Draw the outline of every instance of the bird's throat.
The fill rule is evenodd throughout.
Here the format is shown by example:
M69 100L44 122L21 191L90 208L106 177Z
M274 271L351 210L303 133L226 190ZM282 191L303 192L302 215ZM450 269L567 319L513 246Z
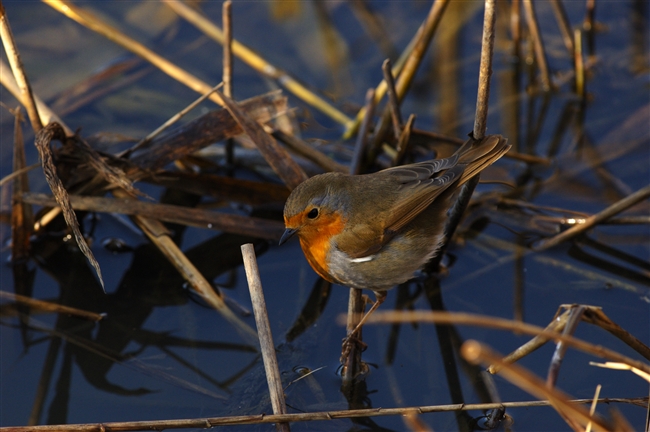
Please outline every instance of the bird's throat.
M329 281L334 283L338 282L330 275L327 259L332 243L334 237L342 232L345 225L345 220L338 214L331 214L329 215L322 215L318 221L308 226L304 226L298 233L303 251L309 263L312 267L320 276Z

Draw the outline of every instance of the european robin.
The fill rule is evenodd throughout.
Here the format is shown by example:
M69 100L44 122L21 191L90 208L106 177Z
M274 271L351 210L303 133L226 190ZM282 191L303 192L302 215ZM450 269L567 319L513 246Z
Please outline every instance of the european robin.
M445 240L445 221L455 193L462 185L503 156L510 147L504 137L491 134L479 141L470 138L450 157L390 168L372 174L352 175L331 172L315 176L303 182L291 192L284 207L285 232L281 238L280 245L297 233L303 251L311 267L322 277L331 282L355 288L374 290L378 300L362 321L385 299L385 291L412 278L439 250Z

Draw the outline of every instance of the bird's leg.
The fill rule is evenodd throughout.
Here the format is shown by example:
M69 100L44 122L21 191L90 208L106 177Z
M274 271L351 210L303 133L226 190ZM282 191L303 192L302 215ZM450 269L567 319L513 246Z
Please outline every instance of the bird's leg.
M359 322L353 330L347 336L344 340L343 345L345 348L355 336L372 313L384 302L387 295L384 291L374 291L376 297L375 301L367 313L365 313Z

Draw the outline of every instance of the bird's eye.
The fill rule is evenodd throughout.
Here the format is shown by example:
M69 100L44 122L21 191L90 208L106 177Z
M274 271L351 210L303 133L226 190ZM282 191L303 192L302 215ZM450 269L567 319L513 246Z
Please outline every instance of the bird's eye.
M308 212L307 217L310 219L314 219L318 217L319 213L318 209L317 208L313 208Z

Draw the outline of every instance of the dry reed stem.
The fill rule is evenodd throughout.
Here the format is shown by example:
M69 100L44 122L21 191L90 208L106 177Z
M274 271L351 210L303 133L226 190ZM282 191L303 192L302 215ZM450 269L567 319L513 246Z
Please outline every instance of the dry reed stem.
M492 73L492 63L494 46L496 13L495 0L485 0L485 6L480 63L479 70L479 75L475 117L473 131L473 138L480 141L485 135L487 128L488 105L490 90L490 80Z
M269 126L265 126L265 130L270 133L278 140L282 142L291 150L295 153L313 162L325 170L335 172L348 172L349 168L346 166L337 162L332 159L295 136L284 132L278 129L273 129Z
M222 81L224 84L224 88L223 92L226 97L233 98L232 80L233 76L232 33L232 4L231 0L225 0L222 6L222 25L224 34L222 68ZM228 138L225 143L226 161L226 165L230 170L234 165L234 148L235 144L233 138Z
M391 72L394 77L397 76L398 80L396 86L396 91L399 99L403 98L409 85L423 58L427 51L428 46L442 17L442 15L448 3L448 0L435 0L426 19L419 28L417 32L396 63ZM357 130L362 120L366 115L364 106L357 114L354 120L347 125L343 135L343 139L349 139ZM382 80L375 89L375 104L379 103L387 91L387 84L385 80Z
M147 146L131 156L130 161L142 169L155 171L164 168L167 164L188 156L197 151L214 143L243 133L240 126L226 109L215 109L162 136L155 139ZM281 95L281 91L277 90L242 101L238 102L239 108L243 109L258 122L265 123L287 112L287 97Z
M568 347L566 344L560 341L556 343L555 351L552 356L547 375L546 381L546 385L551 388L555 386L559 374L560 368ZM578 305L575 307L570 308L567 320L561 331L563 335L568 335L573 336L579 324L582 320L583 314L587 307L584 305Z
M471 340L464 343L461 349L461 355L470 362L476 364L498 364L501 368L501 375L512 383L531 394L541 399L549 400L558 413L576 430L580 430L591 421L593 430L609 431L614 429L603 418L590 416L588 410L571 402L569 396L558 390L547 387L542 380L520 366L505 363L502 358L488 347L476 341Z
M375 408L275 415L260 414L250 415L203 418L145 421L89 423L83 424L49 425L26 427L0 427L0 432L93 432L181 429L188 428L206 428L231 425L265 424L283 422L326 421L330 420L369 417L404 415L411 411L420 414L447 412L484 411L491 409L512 408L549 407L552 403L542 400L528 401L472 404L459 404L389 408ZM629 403L641 406L646 406L647 398L600 398L597 403ZM574 404L591 404L593 399L574 399L567 402Z
M57 123L61 124L65 131L67 136L71 136L75 133L65 125L62 121L36 94L33 95L40 118L41 124ZM15 80L14 76L10 73L11 67L5 63L3 59L0 58L0 84L6 88L18 101L22 101L21 91Z
M402 118L400 108L400 104L395 87L395 82L392 73L392 68L390 59L386 59L382 65L382 69L384 80L387 84L388 97L391 116L393 124L394 135L396 139L400 138L402 126Z
M650 360L650 348L610 319L599 307L590 306L584 311L582 319L586 322L599 327L607 331L621 340L645 357L646 359ZM573 307L573 305L561 305L560 308L568 308Z
M589 362L590 366L594 366L609 369L630 371L642 378L650 383L650 374L646 373L624 363L612 362L599 363L595 362Z
M105 290L100 267L80 230L78 221L74 212L70 204L69 195L63 184L57 174L56 167L53 160L50 144L53 139L64 140L66 139L64 130L56 122L48 125L37 133L35 140L35 145L38 150L46 180L57 202L61 208L67 226L71 229L78 246L95 270L102 288Z
M591 416L593 416L597 407L597 402L596 402L599 397L602 387L602 385L598 384L595 391L594 396L594 402L590 405L589 414ZM590 421L587 425L585 432L591 432L592 424Z
M161 125L131 148L122 153L117 157L127 157L133 152L144 146L187 114L221 87L225 84L223 82L218 84L209 91L205 93L198 98L186 107L171 117Z
M582 99L585 97L585 84L586 86L585 67L582 40L582 33L579 29L575 29L574 33L575 47L574 53L575 81L575 90L578 96Z
M29 82L25 73L21 58L17 49L5 10L1 0L0 1L0 35L15 79L20 89L20 97L18 98L25 108L31 123L34 133L38 133L43 127L41 120Z
M145 202L136 200L74 195L69 195L70 202L73 209L77 210L97 212L114 213L153 218L163 221L206 229L218 230L235 234L251 236L271 240L279 240L284 230L284 225L280 222L254 217L223 213L209 210L166 204ZM52 198L44 194L34 193L26 193L22 195L22 200L26 203L44 206L56 206L57 202Z
M313 106L339 123L345 125L352 120L321 97L309 90L286 72L276 67L244 45L235 39L232 39L232 53L259 73L276 80L289 91L305 102ZM224 34L221 29L198 12L178 0L168 0L163 3L171 8L180 16L188 21L220 44L224 43Z
M74 5L70 2L65 0L41 0L45 3L80 24L118 44L127 50L139 56L158 68L163 72L173 78L182 83L191 89L201 94L205 94L211 90L212 86L200 80L191 74L155 53L144 45L127 36L119 30L101 21L95 17L89 12ZM214 102L220 105L224 105L217 94L213 93L209 98Z
M514 363L526 356L534 352L548 342L548 338L536 336L510 353L502 359L507 363ZM558 316L557 314L548 326L543 331L561 332L566 324L569 315L569 311L566 311ZM499 370L498 366L494 365L490 365L487 370L490 374L497 374Z
M253 141L270 166L290 190L292 190L309 177L306 174L302 169L291 157L284 148L279 145L274 138L265 131L263 127L243 110L231 99L217 92L232 116Z
M231 323L244 339L257 345L257 335L255 331L235 314L230 309L225 303L222 297L216 293L210 284L174 242L163 224L157 220L137 215L132 216L134 221L160 251L180 273L194 291L198 293L206 302L220 313L227 321ZM123 191L118 189L113 192L116 197L124 199L130 197Z
M416 118L415 114L411 114L403 128L399 137L395 151L395 156L393 159L393 165L397 166L403 164L406 153L412 132L413 130L414 122Z
M584 223L574 226L555 236L542 241L532 248L536 251L541 251L553 247L586 231L596 225L627 209L641 201L650 197L650 185L635 192L623 199L613 204L602 211L585 219Z
M593 32L595 30L594 26L595 20L595 0L587 0L586 5L585 18L583 24L584 29L589 32Z
M533 42L535 57L539 68L542 87L543 91L547 92L551 90L550 74L545 51L534 8L532 0L522 0L524 8L526 22Z
M0 290L0 298L7 299L22 304L26 305L31 308L45 311L72 315L87 319L94 321L99 321L104 318L104 314L99 314L79 309L50 302L40 300L29 297Z
M286 406L281 378L277 360L268 316L253 244L248 243L241 246L243 261L254 313L257 329L271 402L274 414L286 414ZM290 431L289 423L277 423L275 428L279 431Z
M564 43L567 49L569 56L573 58L575 54L574 51L574 36L564 7L561 0L551 0L551 5Z
M14 127L13 164L12 168L14 172L22 172L15 180L13 184L11 199L11 221L12 239L11 243L12 253L12 263L20 265L25 263L29 256L30 242L30 238L33 232L34 221L32 206L22 202L19 198L22 194L29 191L29 179L25 170L26 162L25 149L21 123L24 121L19 107L12 111L15 117ZM16 285L15 290L19 290L22 284L26 283L25 277L25 273L26 268L20 269L14 265L14 276Z
M4 186L8 183L21 176L41 166L41 163L36 163L25 167L18 170L15 170L11 173L0 179L0 187Z
M411 410L402 415L402 419L405 425L410 431L417 432L433 432L433 430L421 419L417 410Z
M225 0L222 6L222 22L224 38L223 47L223 68L222 79L224 86L223 92L226 97L233 98L232 87L233 70L232 63L233 58L232 49L232 0Z
M445 9L449 0L437 0L434 3L424 24L419 30L416 36L416 41L412 51L406 60L401 72L397 77L395 85L395 92L399 103L404 98L415 76L424 57L428 51L429 45L442 18ZM375 131L374 132L373 149L377 148L383 139L391 123L390 119L391 115L389 107L386 107Z
M278 183L262 182L241 179L213 174L184 171L167 171L158 173L153 177L142 180L154 184L207 197L213 197L220 201L225 200L251 205L267 204L272 203L280 204L285 202L290 192L285 186Z
M412 311L408 312L396 311L394 312L378 312L369 317L366 323L408 323L421 322L443 324L470 325L496 329L505 330L537 336L556 341L561 341L574 348L601 358L606 358L610 360L628 364L650 374L650 365L628 357L609 349L583 341L572 336L564 335L530 324L506 319L467 313L434 312L428 311ZM337 321L341 324L345 323L343 315Z
M349 385L353 385L354 380L365 371L361 358L362 349L361 345L363 328L359 328L354 338L344 342L340 359L342 367L341 375L344 386ZM362 290L354 288L349 289L348 310L346 324L346 337L349 337L358 326L364 314L365 306Z
M152 199L133 186L133 182L120 167L115 164L110 165L106 162L106 158L93 148L78 135L67 140L67 144L73 146L75 157L79 158L79 163L86 165L94 172L94 178L91 178L76 192L81 193L86 193L104 181L112 188L120 188L126 191L131 196L139 196ZM60 129L60 125L55 125Z

